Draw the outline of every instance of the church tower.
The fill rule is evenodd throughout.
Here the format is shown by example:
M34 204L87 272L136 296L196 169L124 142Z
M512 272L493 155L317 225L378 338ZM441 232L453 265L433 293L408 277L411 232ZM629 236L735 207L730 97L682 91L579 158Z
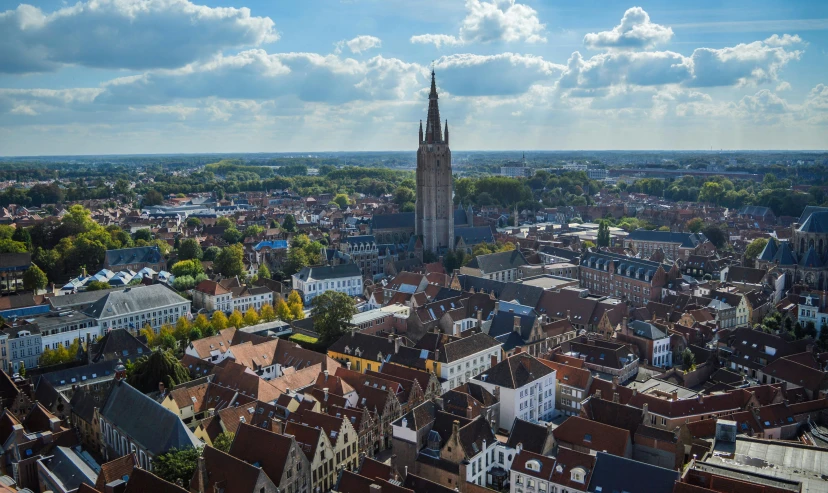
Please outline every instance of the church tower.
M416 218L415 227L417 235L422 235L423 248L437 254L445 250L454 248L454 224L453 185L448 125L446 121L444 134L442 133L434 71L432 71L431 87L425 133L421 120L419 134L419 146L417 154L416 187Z

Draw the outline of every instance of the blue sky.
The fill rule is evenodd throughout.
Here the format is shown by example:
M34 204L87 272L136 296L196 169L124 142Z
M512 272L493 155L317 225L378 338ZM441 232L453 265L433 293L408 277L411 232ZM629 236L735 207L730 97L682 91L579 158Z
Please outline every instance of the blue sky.
M250 0L241 2L169 0L88 0L75 3L48 0L29 4L0 0L0 155L207 152L302 152L346 150L415 150L418 120L425 117L429 70L435 66L442 116L449 120L454 150L564 149L825 149L828 145L828 1L652 1L648 2L520 0Z

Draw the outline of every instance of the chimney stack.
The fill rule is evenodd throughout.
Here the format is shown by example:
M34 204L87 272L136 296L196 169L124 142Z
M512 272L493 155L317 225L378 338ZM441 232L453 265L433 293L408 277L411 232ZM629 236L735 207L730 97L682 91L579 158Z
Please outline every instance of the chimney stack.
M476 314L477 318L477 323L478 327L482 327L482 310L478 309Z
M327 381L329 376L329 374L328 370L324 370L324 377L325 381Z
M349 370L351 370L351 361L346 361L346 368Z
M602 393L601 389L597 389L595 393L595 397L600 400L602 399Z
M620 403L620 397L618 392L614 392L612 401L615 403Z
M521 320L520 316L515 315L513 318L513 328L514 332L520 332L521 326Z

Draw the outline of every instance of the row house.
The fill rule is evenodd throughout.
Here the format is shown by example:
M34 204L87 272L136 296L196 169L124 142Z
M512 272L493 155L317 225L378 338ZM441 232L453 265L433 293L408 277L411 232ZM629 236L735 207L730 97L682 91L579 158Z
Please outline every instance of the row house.
M241 283L237 277L217 281L205 280L199 283L193 291L193 307L200 310L202 309L208 312L220 311L229 314L236 310L245 313L250 307L257 311L267 304L272 305L274 300L272 291L267 286L248 286Z
M661 291L667 284L682 276L677 265L670 266L656 262L621 255L607 252L591 252L584 255L580 265L580 285L595 294L611 296L630 302L633 306L643 306L652 301L659 301L661 297Z
M634 250L643 257L648 258L659 248L672 260L682 259L687 260L691 254L702 255L709 255L715 252L715 246L701 233L677 233L665 231L638 229L629 233L624 240L624 246Z
M460 268L460 273L468 275L475 276L498 281L515 281L519 279L520 268L529 264L520 250L512 250L501 252L476 256L466 265Z
M230 455L261 469L274 484L278 486L277 490L286 493L310 493L314 491L311 485L311 468L310 463L302 447L293 436L271 432L262 428L243 423L239 427L229 451Z
M355 264L342 264L333 266L327 266L305 267L292 276L292 287L301 294L305 305L309 305L315 297L327 291L336 291L353 297L362 295L363 287L362 270Z
M134 333L146 326L150 326L157 333L163 324L175 324L178 318L190 316L191 310L191 302L164 285L156 284L139 288L128 287L109 291L83 312L96 320L104 333L112 329L120 328L129 330Z

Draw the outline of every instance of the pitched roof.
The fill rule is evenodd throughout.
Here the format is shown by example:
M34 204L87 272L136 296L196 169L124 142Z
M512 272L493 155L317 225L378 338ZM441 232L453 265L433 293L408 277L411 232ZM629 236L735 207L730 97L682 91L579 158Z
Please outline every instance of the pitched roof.
M122 380L115 383L99 411L106 419L155 455L163 453L173 448L198 447L201 443L183 423L178 416Z
M541 363L538 359L526 353L518 353L502 361L485 372L474 377L474 380L477 380L502 387L516 389L545 376L555 372L554 370Z
M628 445L631 440L630 432L626 429L618 428L595 421L590 420L577 416L571 416L552 431L556 441L571 444L577 447L582 447L597 451L604 451L616 455L625 456Z
M188 301L171 289L162 284L155 284L137 289L130 287L110 291L103 297L86 309L85 314L95 318L107 318L127 315L183 303Z
M470 268L478 269L485 274L517 268L528 264L523 254L518 250L513 250L483 255L478 255L466 266Z
M541 424L531 422L516 418L511 429L507 443L508 447L516 449L518 444L521 444L524 450L538 454L543 454L549 431L547 427Z
M128 482L124 493L144 493L148 492L159 493L188 493L187 490L172 483L166 481L143 469L134 469L132 476Z
M105 265L114 266L125 265L139 263L158 263L162 261L162 257L158 246L143 246L130 248L111 250L107 250L105 258L106 260Z
M134 454L128 454L112 460L101 465L101 469L98 476L95 484L95 488L103 492L107 484L113 481L130 477L134 469L139 463Z
M250 464L258 464L268 477L276 484L280 483L290 451L294 441L289 437L247 424L240 424L230 448L229 454Z
M207 480L205 484L199 484L200 491L207 492L220 491L224 493L254 493L260 477L263 472L259 467L250 464L231 455L207 445L203 450L202 454L207 472L206 476ZM192 480L201 483L200 473L197 469Z
M596 464L590 480L588 491L594 493L600 491L625 491L631 493L672 493L675 482L679 479L679 472L606 453L599 451L596 457ZM641 478L647 478L647 481L641 481Z
M703 233L688 233L661 231L654 230L639 229L629 232L627 240L667 243L678 243L683 248L693 248L699 244L703 243L708 240Z
M333 279L340 279L348 277L360 277L362 274L360 268L356 264L351 263L347 264L341 264L333 266L325 266L305 267L294 275L299 279L305 281L315 281Z

